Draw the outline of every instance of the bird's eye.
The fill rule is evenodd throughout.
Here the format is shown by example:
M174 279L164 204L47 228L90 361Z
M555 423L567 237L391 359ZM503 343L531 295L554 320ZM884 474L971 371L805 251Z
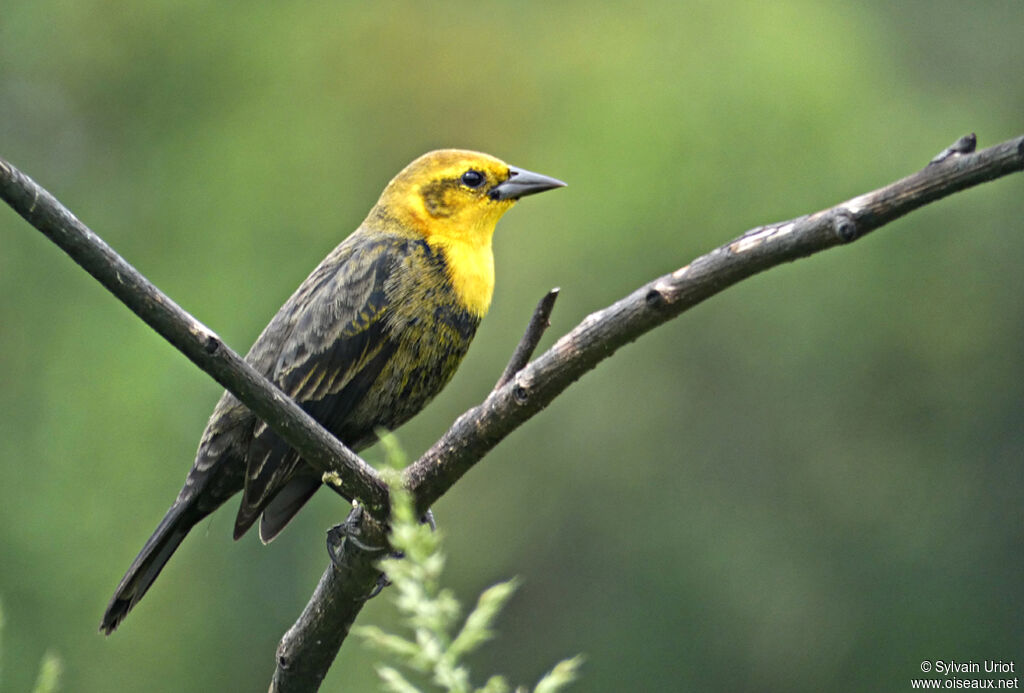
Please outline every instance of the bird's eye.
M486 181L485 177L481 172L471 169L465 172L461 177L461 182L465 185L471 188L478 188Z

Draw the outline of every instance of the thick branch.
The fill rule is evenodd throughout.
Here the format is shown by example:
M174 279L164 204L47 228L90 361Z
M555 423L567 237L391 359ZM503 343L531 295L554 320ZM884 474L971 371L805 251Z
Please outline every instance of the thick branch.
M370 466L336 439L277 388L245 362L214 333L181 308L152 284L46 191L6 161L0 159L0 195L13 209L54 242L144 321L250 408L308 461L322 471L338 473L349 493L375 512L385 512L387 507L387 489Z
M273 693L316 691L320 686L358 614L382 577L377 565L387 545L386 527L356 506L345 524L358 534L358 541L346 541L338 549L342 557L328 565L307 605L295 623L283 636L277 648L275 669L269 691Z

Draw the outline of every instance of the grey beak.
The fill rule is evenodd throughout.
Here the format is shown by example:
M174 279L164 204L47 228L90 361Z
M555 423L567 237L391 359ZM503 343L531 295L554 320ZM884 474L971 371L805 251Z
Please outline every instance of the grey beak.
M524 196L533 194L560 187L566 187L566 183L557 179L515 167L510 167L508 179L492 188L488 194L491 199L495 200L518 199Z

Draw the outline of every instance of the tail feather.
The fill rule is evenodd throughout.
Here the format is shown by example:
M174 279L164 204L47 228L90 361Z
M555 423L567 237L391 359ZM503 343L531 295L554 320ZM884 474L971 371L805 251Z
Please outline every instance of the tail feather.
M300 476L293 479L277 493L270 503L264 508L260 522L259 533L261 541L266 544L273 540L284 528L319 488L322 483L320 478Z
M322 485L320 478L312 475L301 475L291 479L260 505L249 504L244 496L236 517L234 532L234 539L238 540L260 519L259 535L263 544L267 544L275 538Z
M104 613L100 627L101 631L108 635L114 631L127 614L144 595L196 521L187 515L188 503L176 503L168 512L133 562L122 579Z

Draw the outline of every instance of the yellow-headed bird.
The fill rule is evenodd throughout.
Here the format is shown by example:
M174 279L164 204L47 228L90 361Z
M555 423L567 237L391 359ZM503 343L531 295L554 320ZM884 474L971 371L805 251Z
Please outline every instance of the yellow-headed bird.
M374 442L376 428L393 429L417 413L445 386L462 359L491 300L494 282L492 237L497 221L520 197L563 186L564 182L510 166L487 154L462 150L439 150L420 156L389 183L361 226L330 253L289 298L255 342L246 359L349 447L357 451ZM244 492L233 532L236 539L245 533L262 513L259 534L264 543L274 538L321 485L321 475L227 391L216 405L201 439L195 460L177 499L123 577L103 617L100 629L109 635L144 594L190 529L238 491Z

